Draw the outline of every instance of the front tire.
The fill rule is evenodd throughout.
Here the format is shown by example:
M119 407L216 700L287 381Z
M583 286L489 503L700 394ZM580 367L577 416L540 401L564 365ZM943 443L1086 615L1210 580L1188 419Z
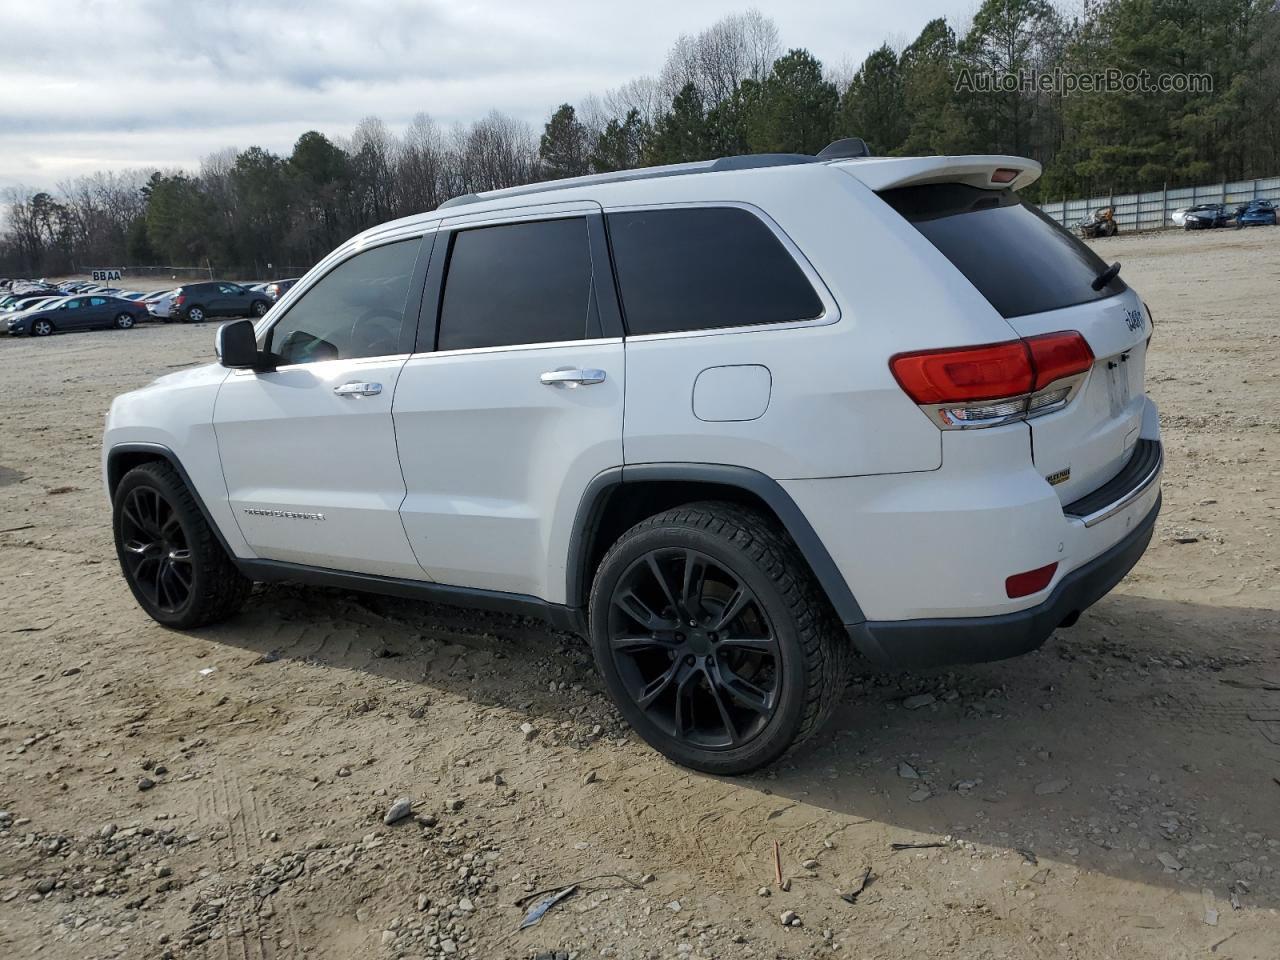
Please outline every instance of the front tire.
M240 609L253 584L240 573L226 554L177 471L166 462L151 462L133 468L121 479L113 497L113 530L118 559L124 576L137 602L150 617L165 626L183 629L198 627L225 620Z
M48 336L52 334L54 329L52 323L47 320L40 319L33 322L31 329L31 335L36 336Z
M126 312L122 312L115 317L114 325L117 329L126 330L133 328L135 325L135 318L130 314Z
M838 702L847 674L850 643L797 548L769 516L731 503L707 502L682 506L648 518L627 531L606 554L597 572L590 600L590 633L595 659L614 702L641 738L674 762L710 774L736 775L768 765L821 728Z

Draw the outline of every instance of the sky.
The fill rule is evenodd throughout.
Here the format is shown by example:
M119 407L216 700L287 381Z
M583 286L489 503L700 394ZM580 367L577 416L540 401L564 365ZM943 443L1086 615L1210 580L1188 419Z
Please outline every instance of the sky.
M0 36L7 38L0 64L0 189L20 184L43 189L96 170L196 168L201 157L225 148L257 145L286 154L298 136L309 129L346 137L363 116L378 115L397 133L420 111L444 126L478 119L495 108L539 127L558 104L598 94L643 74L658 74L670 46L680 34L695 34L723 16L754 6L777 23L783 48L805 46L826 64L850 71L881 42L904 45L934 16L947 16L955 27L967 23L978 0L915 0L888 4L871 0L630 0L379 0L0 0Z

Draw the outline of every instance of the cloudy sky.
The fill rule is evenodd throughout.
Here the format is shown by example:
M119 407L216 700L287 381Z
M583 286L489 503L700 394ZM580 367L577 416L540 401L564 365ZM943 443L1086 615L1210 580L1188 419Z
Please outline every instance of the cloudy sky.
M752 0L630 0L246 0L0 0L0 34L7 42L0 64L0 187L22 184L46 189L71 176L102 169L192 167L213 150L257 144L284 153L305 129L346 136L361 117L376 113L398 132L419 111L445 125L475 119L496 108L539 125L557 104L607 90L641 74L656 74L677 35L698 32L726 14L744 11ZM935 15L966 23L978 0L925 0L887 5L880 0L758 0L754 5L777 23L783 46L805 46L830 65L855 65L880 42L906 43Z

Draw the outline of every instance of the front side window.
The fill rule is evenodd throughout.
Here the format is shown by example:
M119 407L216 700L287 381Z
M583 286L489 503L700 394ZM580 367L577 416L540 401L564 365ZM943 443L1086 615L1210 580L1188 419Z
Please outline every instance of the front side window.
M733 206L658 209L607 214L608 228L628 334L635 335L809 320L822 315L823 303L791 254L765 223L749 211Z
M591 335L591 262L586 220L580 217L458 230L453 240L444 283L437 342L438 351L581 340Z
M276 355L281 365L393 355L399 353L406 306L420 242L417 238L371 249L340 263L304 293L267 332L264 349Z
M240 287L228 284L219 285L219 291L225 295L239 295L244 291Z

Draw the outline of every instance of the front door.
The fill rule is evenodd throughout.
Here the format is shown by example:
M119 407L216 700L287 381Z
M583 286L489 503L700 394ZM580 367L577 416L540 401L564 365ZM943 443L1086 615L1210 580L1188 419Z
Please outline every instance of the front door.
M270 372L237 371L226 379L215 402L214 423L230 504L246 541L260 557L352 572L423 579L397 513L405 494L391 417L392 400L414 335L425 263L419 265L420 237L363 250L335 265L259 337L263 348L276 355L278 367Z
M619 315L597 206L558 204L537 213L526 209L517 223L455 219L438 234L428 282L418 352L406 362L394 406L397 439L408 491L401 514L411 545L426 574L440 583L535 597L564 602L569 533L585 488L598 473L622 464L624 353Z

